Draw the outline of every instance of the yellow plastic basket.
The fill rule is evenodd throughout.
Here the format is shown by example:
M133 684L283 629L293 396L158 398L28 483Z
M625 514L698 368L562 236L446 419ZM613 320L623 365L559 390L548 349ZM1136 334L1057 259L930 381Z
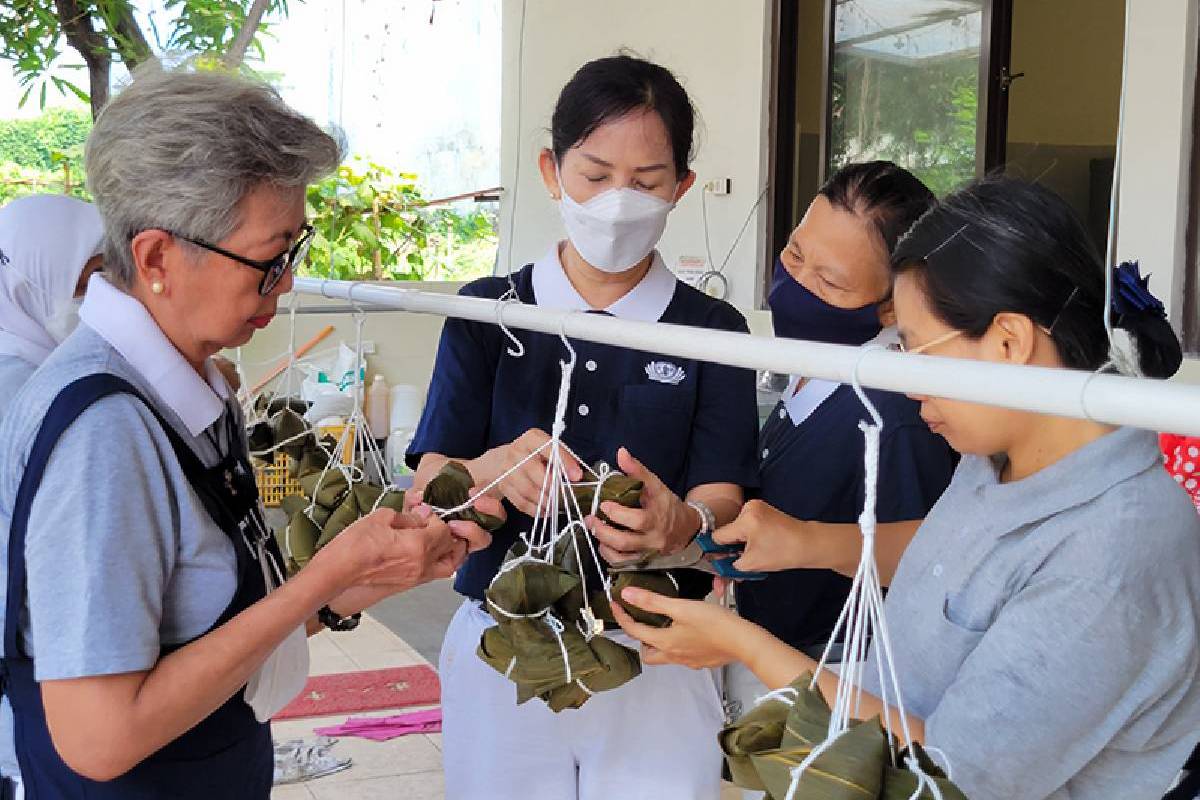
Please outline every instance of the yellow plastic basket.
M285 496L302 494L302 490L298 481L290 476L291 458L283 453L276 453L276 464L263 464L256 467L255 474L258 491L264 506L270 508L278 507ZM320 436L331 436L339 441L345 429L343 425L320 426L318 432ZM347 465L351 465L353 456L352 437L342 455L342 462ZM353 429L350 435L354 436Z

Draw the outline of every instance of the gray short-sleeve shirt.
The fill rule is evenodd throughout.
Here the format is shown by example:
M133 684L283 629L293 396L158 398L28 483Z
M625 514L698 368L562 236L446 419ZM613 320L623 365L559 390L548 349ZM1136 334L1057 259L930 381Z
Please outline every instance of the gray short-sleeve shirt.
M890 637L907 711L925 720L927 743L946 751L955 781L973 800L1160 798L1200 736L1200 518L1186 496L1165 473L1154 433L1120 428L1022 481L999 483L997 465L990 458L964 457L951 484L903 556L886 600ZM877 692L872 667L866 683Z
M64 434L51 457L31 511L26 548L28 591L22 630L39 681L147 670L158 661L161 646L187 641L207 631L227 606L236 586L236 559L231 540L213 523L181 471L170 444L155 416L133 397L121 395L105 398L83 413ZM238 415L231 403L208 431L194 437L148 382L101 336L83 324L23 387L0 426L0 561L7 570L7 536L16 494L28 453L49 404L62 388L81 376L106 371L128 380L146 395L206 464L215 464L219 454L207 434L214 434L222 446L227 414Z

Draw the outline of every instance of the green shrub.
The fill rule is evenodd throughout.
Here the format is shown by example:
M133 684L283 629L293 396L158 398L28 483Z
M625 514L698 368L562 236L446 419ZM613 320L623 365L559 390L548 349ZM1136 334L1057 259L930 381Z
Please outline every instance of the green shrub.
M50 109L37 118L10 120L0 120L0 163L14 163L23 167L51 170L56 169L63 160L70 162L73 170L81 171L83 147L92 125L90 115L85 111L70 109Z
M477 207L465 212L450 207L426 208L414 174L396 174L380 165L358 159L339 168L336 174L309 188L307 197L309 217L316 231L306 267L300 272L305 275L343 280L462 280L491 273L497 244L495 212Z

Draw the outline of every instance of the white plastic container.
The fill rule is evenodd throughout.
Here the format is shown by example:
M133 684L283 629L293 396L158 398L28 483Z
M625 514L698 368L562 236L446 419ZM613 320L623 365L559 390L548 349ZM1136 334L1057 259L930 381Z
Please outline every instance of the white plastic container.
M424 390L414 385L399 384L391 388L391 406L389 430L408 429L415 430L419 422L424 398Z
M373 436L378 439L384 438L390 430L390 393L388 385L383 376L376 374L364 398L364 413Z

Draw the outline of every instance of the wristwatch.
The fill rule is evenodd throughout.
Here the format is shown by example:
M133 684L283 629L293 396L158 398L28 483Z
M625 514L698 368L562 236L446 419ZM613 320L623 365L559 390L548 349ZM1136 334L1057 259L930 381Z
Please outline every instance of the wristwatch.
M362 616L361 612L344 617L340 616L327 605L325 605L317 612L317 616L320 623L330 630L336 632L345 632L353 630L358 627Z
M708 505L700 501L688 500L686 504L697 511L701 519L701 525L696 535L701 536L708 535L714 532L716 525L715 514Z

